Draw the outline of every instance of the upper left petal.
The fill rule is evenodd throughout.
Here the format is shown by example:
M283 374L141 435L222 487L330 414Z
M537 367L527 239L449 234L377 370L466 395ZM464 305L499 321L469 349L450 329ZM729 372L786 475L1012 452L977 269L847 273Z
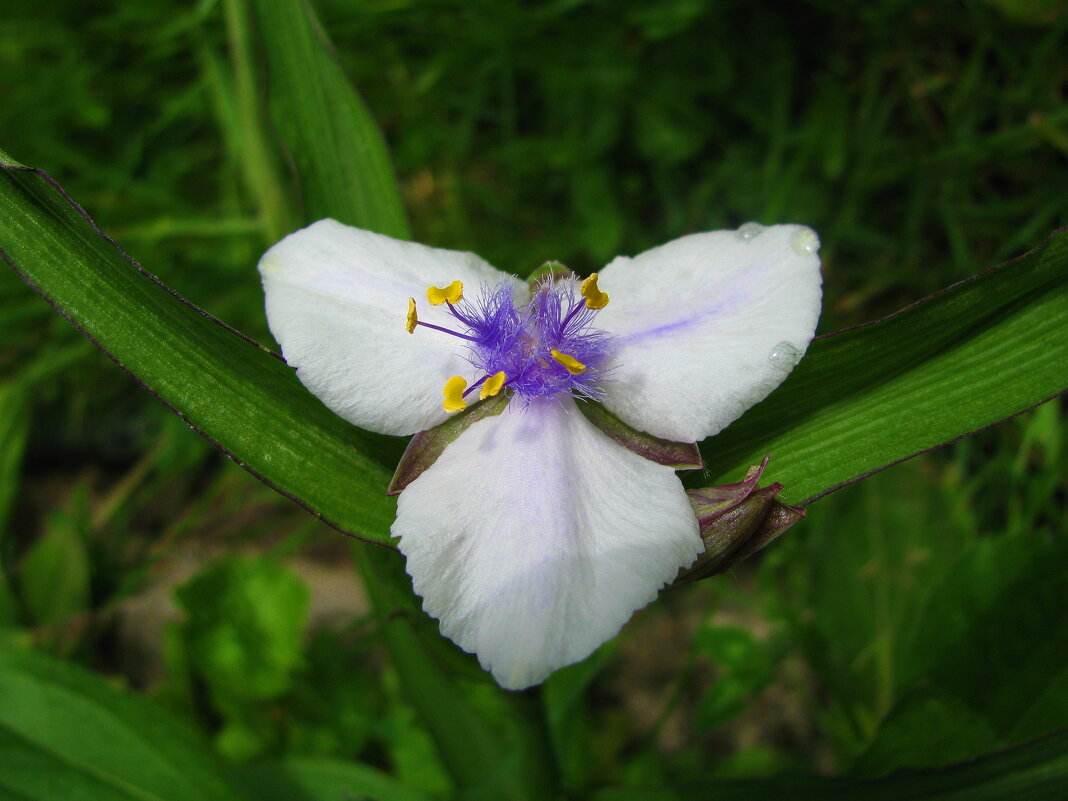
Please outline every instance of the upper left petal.
M395 239L326 219L288 236L266 252L259 264L265 291L268 323L288 363L296 368L299 379L336 414L361 427L387 434L411 434L442 422L448 416L442 409L441 388L451 375L471 373L462 340L427 328L418 328L413 336L405 330L407 298L423 299L428 285L445 286L460 279L472 294L484 283L494 286L506 280L519 286L518 280L497 270L475 254L434 248ZM455 329L457 325L444 306L419 305L420 319Z
M703 550L695 515L674 471L631 453L587 422L570 399L540 398L525 405L514 398L503 414L477 422L446 448L438 460L401 493L393 535L398 536L416 592L424 598L424 610L440 620L442 633L478 658L504 688L519 689L543 681L553 670L584 658L617 632L635 610L645 605Z

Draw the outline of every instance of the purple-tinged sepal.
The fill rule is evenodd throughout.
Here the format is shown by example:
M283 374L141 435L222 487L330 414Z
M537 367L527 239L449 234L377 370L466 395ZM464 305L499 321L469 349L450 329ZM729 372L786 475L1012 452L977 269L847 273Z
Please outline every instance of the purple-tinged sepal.
M684 443L658 438L629 426L605 408L601 403L577 403L586 419L616 442L636 454L659 464L679 470L702 469L703 463L697 443Z
M507 405L509 398L502 393L478 402L434 427L420 432L413 436L400 460L387 490L387 495L392 496L398 495L435 462L445 449L450 444L475 423L487 418L501 414Z
M528 285L532 293L536 292L541 285L548 279L553 283L561 280L575 277L574 272L560 262L550 260L546 262L532 272L527 279Z
M776 483L760 488L759 480L770 458L765 456L760 465L752 467L741 482L722 486L688 490L687 494L698 520L705 551L690 568L680 573L676 583L686 583L709 577L725 571L764 547L805 516L806 509L784 504L776 499L783 485Z

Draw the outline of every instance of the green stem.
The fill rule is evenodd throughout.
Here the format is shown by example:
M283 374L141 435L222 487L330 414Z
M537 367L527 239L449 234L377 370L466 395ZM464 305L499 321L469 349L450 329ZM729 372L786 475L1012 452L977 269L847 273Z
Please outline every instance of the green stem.
M248 187L259 207L264 236L268 243L273 243L293 229L282 185L265 131L266 116L260 102L259 88L256 81L247 0L224 0L227 35L234 74L238 129L242 146L238 154Z
M518 693L508 693L505 697L513 711L517 730L520 757L519 774L529 798L544 799L561 798L559 769L551 737L540 685Z

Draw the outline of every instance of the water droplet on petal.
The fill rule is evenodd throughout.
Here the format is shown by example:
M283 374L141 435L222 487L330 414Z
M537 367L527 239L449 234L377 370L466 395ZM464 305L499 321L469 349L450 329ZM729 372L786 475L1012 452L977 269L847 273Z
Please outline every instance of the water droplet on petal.
M772 350L769 354L768 359L774 364L785 369L790 369L797 364L802 355L800 349L788 341L780 341Z
M740 239L748 241L756 237L764 230L764 226L755 222L747 222L739 227L736 232L736 234Z
M816 233L810 229L806 228L801 228L793 234L791 241L791 246L798 254L812 254L817 252L820 246L820 242Z

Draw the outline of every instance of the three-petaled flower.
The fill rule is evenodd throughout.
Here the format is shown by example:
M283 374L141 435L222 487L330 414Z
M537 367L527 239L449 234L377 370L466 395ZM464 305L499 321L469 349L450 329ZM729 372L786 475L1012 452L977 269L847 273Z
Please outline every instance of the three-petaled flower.
M430 248L324 220L286 237L260 260L270 327L301 381L333 411L355 425L386 434L412 434L441 424L457 411L490 398L508 398L503 412L474 422L400 494L393 531L426 611L439 620L442 633L471 653L508 689L538 684L558 667L584 659L703 551L697 520L676 471L634 453L588 421L577 404L600 403L626 424L653 437L690 444L715 434L774 389L799 359L813 335L820 308L819 242L812 230L791 224L688 235L632 258L620 257L586 281L557 275L531 285L495 269L474 254Z

